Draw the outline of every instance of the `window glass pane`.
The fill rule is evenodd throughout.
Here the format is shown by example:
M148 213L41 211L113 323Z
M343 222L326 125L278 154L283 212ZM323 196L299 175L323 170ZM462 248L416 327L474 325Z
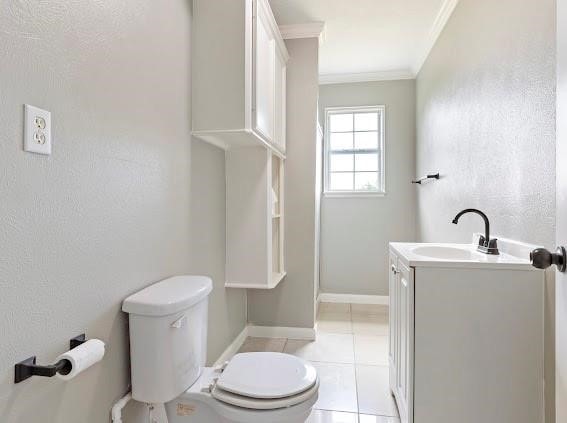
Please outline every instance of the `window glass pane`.
M354 162L352 154L330 154L330 172L344 171L348 171L352 172L354 169Z
M355 135L355 149L378 149L378 132L356 132Z
M349 133L330 133L330 148L335 151L340 150L349 150L353 149L353 132Z
M344 173L330 173L330 190L353 190L353 176L354 174L350 172Z
M356 162L356 172L363 171L378 171L378 155L373 153L371 154L356 154L355 158Z
M355 124L355 131L378 131L378 114L375 112L371 112L369 113L357 113L354 118Z
M345 132L353 130L353 115L350 113L346 114L333 114L329 115L330 127L330 132Z
M378 190L378 172L357 172L355 175L355 189L362 191L373 191Z

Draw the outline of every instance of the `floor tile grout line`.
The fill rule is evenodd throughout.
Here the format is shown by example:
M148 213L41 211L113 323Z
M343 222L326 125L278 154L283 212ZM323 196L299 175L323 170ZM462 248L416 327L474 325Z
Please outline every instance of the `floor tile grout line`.
M283 348L281 352L284 353L285 350L287 346L289 339L290 338L285 338L285 340Z
M348 312L350 323L352 330L350 333L338 332L327 332L318 330L317 333L322 333L346 335L352 335L352 345L354 356L354 360L352 363L336 362L324 361L308 360L314 363L326 365L325 364L353 367L354 373L355 391L356 399L356 406L357 412L342 410L337 410L317 409L330 412L334 411L353 414L356 418L357 422L359 423L361 414L359 396L358 369L361 367L380 368L384 369L390 366L386 363L379 364L361 363L357 362L356 355L356 347L355 336L388 338L388 334L362 333L355 333L354 328L354 315L352 311L352 304L349 304ZM362 413L365 415L369 415L388 418L395 419L399 422L399 417L387 415L388 414ZM363 313L363 317L373 319L374 315L367 315L366 317ZM317 315L317 322L321 321Z
M357 412L358 412L357 420L360 420L359 416L360 416L359 392L356 365L355 363L354 365L355 387ZM354 335L353 333L352 339L353 357L356 364L356 356L355 346ZM352 312L351 314L351 326L352 324ZM351 308L352 310L352 306L351 304Z
M359 413L351 411L336 410L325 408L313 408L320 411L335 412L343 413L347 414L351 414L355 415L359 414ZM383 417L387 417L389 416L376 415L375 416ZM371 414L366 414L369 415L373 415Z
M316 410L330 412L335 412L348 414L369 416L382 417L393 419L398 419L399 421L399 417L384 414L366 413L359 413L350 411L338 410L331 409L325 408L313 408Z

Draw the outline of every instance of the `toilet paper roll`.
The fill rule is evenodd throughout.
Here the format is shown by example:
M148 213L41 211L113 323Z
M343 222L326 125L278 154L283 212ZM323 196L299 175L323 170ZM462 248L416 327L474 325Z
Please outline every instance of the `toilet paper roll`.
M103 341L96 339L90 339L84 343L65 353L59 356L57 360L68 360L71 364L71 369L69 373L65 374L57 373L57 377L63 380L69 380L73 378L102 359L105 352L105 345Z

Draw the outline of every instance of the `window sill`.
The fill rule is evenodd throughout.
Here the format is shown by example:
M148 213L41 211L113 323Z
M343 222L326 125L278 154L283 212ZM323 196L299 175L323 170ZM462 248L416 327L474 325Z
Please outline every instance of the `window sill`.
M331 191L322 192L324 197L333 198L368 198L385 197L387 193L383 192L361 192L347 191L343 192Z

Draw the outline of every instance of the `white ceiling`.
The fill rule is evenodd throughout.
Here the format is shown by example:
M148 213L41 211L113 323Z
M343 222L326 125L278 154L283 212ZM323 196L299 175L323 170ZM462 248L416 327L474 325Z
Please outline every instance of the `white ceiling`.
M299 24L320 21L325 23L324 41L320 48L320 74L324 77L360 73L411 77L416 74L458 0L269 0L279 25Z

